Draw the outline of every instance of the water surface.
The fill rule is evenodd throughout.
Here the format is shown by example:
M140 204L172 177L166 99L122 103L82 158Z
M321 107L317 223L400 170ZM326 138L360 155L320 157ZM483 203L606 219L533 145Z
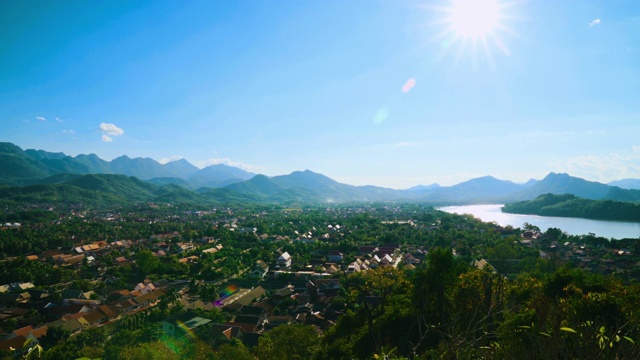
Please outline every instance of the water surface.
M618 239L627 238L640 238L640 223L634 222L624 222L561 217L553 217L533 215L527 215L503 213L500 208L504 205L498 204L492 205L476 205L454 206L443 207L438 209L449 213L464 214L470 214L480 219L485 222L495 222L502 226L522 227L525 222L539 227L541 231L545 231L549 228L558 228L572 235L581 235L592 233L602 237Z

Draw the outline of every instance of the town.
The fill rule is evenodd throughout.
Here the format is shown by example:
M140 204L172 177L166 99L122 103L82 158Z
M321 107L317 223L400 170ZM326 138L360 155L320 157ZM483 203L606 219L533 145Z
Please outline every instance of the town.
M0 287L1 331L0 349L7 358L23 356L42 348L49 358L117 358L126 346L164 341L191 342L212 350L251 354L260 351L260 339L285 324L311 329L319 338L336 326L353 305L354 278L375 274L411 274L425 267L432 249L446 249L457 262L514 283L522 273L552 273L568 265L591 274L615 276L628 284L640 276L637 238L611 241L591 235L569 236L558 229L543 231L527 223L520 229L484 223L468 215L454 215L417 205L370 205L307 208L191 209L178 205L149 203L108 210L63 209L30 207L5 211L5 221L0 232L4 260L0 264L3 282ZM366 291L368 300L382 296L374 291Z

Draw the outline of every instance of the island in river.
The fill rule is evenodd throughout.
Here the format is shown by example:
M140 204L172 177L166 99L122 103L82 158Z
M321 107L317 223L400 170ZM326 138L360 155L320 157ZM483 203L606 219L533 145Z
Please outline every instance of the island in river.
M502 209L503 212L516 214L525 214L545 216L568 217L573 217L600 220L627 221L636 222L640 222L640 204L635 203L606 200L593 200L580 198L570 194L559 195L553 194L543 194L532 200L506 204Z

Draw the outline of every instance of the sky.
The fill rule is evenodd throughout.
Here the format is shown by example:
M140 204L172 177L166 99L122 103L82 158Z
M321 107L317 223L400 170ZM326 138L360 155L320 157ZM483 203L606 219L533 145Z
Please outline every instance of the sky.
M523 1L477 0L225 1L63 1L0 0L0 139L27 149L40 149L74 156L93 153L108 161L122 155L152 158L161 162L184 158L198 167L221 163L272 176L308 169L352 185L375 185L401 189L421 184L451 185L484 175L521 182L557 171L599 182L640 177L640 4L637 0L535 0Z

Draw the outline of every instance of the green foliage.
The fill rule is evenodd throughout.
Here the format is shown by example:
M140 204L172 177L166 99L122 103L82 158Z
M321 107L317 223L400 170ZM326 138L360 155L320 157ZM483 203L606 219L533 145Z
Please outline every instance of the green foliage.
M256 350L260 360L307 360L316 351L319 344L319 338L313 327L298 325L282 325L268 332L259 339L259 344Z
M580 198L569 194L562 195L544 194L531 201L524 201L505 205L502 210L509 213L526 214L534 214L544 216L575 217L606 220L633 221L635 222L640 221L640 204L635 203L607 200L592 200Z

